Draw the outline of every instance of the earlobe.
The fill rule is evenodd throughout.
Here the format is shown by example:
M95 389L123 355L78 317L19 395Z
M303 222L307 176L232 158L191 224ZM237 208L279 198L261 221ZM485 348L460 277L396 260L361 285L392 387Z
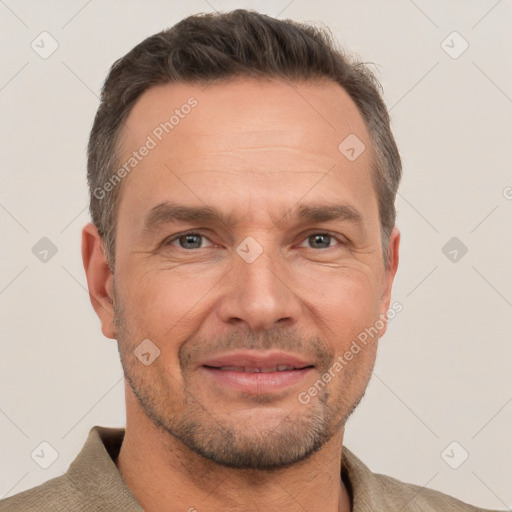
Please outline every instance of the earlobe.
M89 222L82 230L82 256L84 268L86 274L90 299L93 307L100 320L103 334L108 338L115 339L114 310L113 277L105 254L103 241L95 225Z

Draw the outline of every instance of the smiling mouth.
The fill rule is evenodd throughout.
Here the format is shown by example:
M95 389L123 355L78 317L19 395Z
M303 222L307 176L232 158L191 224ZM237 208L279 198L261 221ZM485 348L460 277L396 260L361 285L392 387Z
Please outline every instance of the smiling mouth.
M297 367L289 365L261 366L256 367L252 366L223 366L219 367L204 365L205 368L208 368L213 370L226 371L245 373L265 373L284 372L289 371L302 370L314 367L311 365L301 367Z
M231 392L241 392L252 395L257 395L286 392L300 385L304 387L315 369L315 365L309 360L297 355L279 351L262 352L254 351L238 351L224 354L202 361L201 368L213 389Z

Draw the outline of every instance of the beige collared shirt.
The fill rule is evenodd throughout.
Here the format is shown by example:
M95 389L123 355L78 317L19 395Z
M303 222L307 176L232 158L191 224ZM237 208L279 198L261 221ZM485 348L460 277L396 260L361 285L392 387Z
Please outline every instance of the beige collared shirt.
M124 482L114 462L119 452L124 436L125 429L94 426L90 431L86 443L65 474L46 482L41 485L0 501L0 512L67 512L71 511L88 512L144 512ZM348 483L352 496L353 512L486 512L481 509L469 505L441 493L413 485L403 483L395 479L382 475L373 473L344 446L343 450L342 473L343 480Z

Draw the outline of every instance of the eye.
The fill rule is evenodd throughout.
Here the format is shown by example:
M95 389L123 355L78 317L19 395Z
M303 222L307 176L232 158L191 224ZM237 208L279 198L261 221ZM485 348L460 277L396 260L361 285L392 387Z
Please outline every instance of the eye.
M324 249L332 247L331 242L335 242L339 245L343 245L343 242L338 238L328 233L315 233L310 235L305 239L303 243L309 243L311 248L316 249Z
M204 248L205 246L202 242L208 240L205 236L198 233L189 232L178 235L164 242L164 245L176 245L177 242L180 248L188 250Z

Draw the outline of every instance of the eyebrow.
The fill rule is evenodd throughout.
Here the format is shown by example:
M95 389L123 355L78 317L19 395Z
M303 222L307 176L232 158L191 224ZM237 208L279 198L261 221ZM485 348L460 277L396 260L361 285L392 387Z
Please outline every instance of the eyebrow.
M339 220L349 221L356 224L362 223L363 219L362 215L356 208L349 204L332 204L327 205L301 205L295 208L286 214L280 222L289 218L295 218L299 221L310 223L316 223Z
M166 224L180 222L196 222L219 223L226 225L231 225L235 223L232 214L226 214L210 206L193 206L180 204L172 202L164 202L151 209L145 221L144 231L153 231ZM348 221L355 224L362 224L363 220L362 214L354 207L346 202L338 204L308 204L297 205L286 213L282 218L275 222L275 224L301 223L318 223L338 220L343 221Z

